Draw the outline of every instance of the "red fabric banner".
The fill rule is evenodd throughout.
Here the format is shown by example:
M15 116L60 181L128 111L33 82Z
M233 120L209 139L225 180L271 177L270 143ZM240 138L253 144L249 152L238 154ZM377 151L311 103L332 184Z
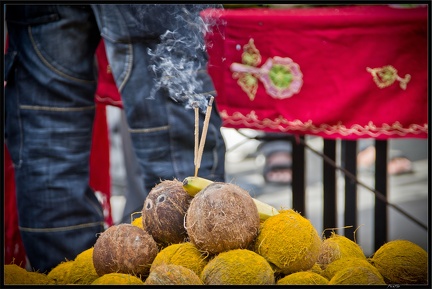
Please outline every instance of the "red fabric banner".
M212 25L205 38L209 55L209 70L218 93L216 101L226 127L255 129L269 131L316 135L326 138L356 139L361 138L387 139L392 138L426 138L428 134L428 76L427 7L404 9L384 5L362 6L358 5L286 9L255 8L226 10L208 9L200 15Z
M98 46L96 51L96 55L98 66L98 84L95 96L95 98L98 103L115 106L123 109L123 106L120 94L114 80L108 60L106 54L104 41L102 39Z
M25 250L18 227L18 218L15 187L13 163L6 145L4 145L4 217L3 225L4 223L4 253L5 255L4 264L15 264L25 269L26 264L26 255Z

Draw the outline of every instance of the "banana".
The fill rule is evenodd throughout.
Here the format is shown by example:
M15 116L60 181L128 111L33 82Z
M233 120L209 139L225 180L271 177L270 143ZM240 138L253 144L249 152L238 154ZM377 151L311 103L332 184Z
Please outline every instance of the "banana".
M279 214L278 210L270 205L258 200L254 198L252 198L258 210L259 215L261 223L267 219L272 216Z
M213 183L213 181L200 177L190 176L192 177L186 177L183 181L183 187L188 194L193 197L200 191L209 185Z
M189 195L193 197L199 192L205 188L209 185L213 183L213 181L200 177L190 176L192 177L186 177L183 181L183 188ZM277 209L265 203L254 198L252 198L258 210L261 223L272 216L279 214Z

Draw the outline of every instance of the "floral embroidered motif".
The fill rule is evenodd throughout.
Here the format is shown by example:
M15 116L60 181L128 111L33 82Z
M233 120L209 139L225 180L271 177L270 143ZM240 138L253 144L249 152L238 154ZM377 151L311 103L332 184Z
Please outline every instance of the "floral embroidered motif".
M261 56L259 50L255 47L253 39L250 39L248 44L244 45L244 51L242 55L242 63L246 65L257 67L261 62Z
M237 78L238 80L237 82L242 89L248 96L251 101L253 101L255 97L258 87L258 81L256 77L255 77L250 73L233 72L233 78Z
M371 73L374 81L378 87L382 89L383 88L387 87L394 83L396 80L400 82L400 87L404 90L406 89L407 85L411 78L411 75L407 74L406 74L404 78L401 78L401 77L397 75L397 71L393 66L389 65L378 68L372 68L374 69L367 67L366 70L370 73Z
M255 98L258 87L258 79L262 81L268 94L274 98L279 99L289 98L294 94L299 92L303 83L302 79L303 75L298 64L294 62L291 58L285 57L280 57L276 56L268 59L261 67L257 67L261 61L261 56L258 49L255 47L253 39L250 39L248 44L244 45L244 51L242 55L242 63L232 63L230 67L231 71L233 71L233 78L238 79L237 83L246 93L251 101Z
M417 134L428 133L428 124L426 123L422 125L414 124L404 127L397 121L390 125L385 123L380 126L376 126L372 121L365 125L354 125L348 127L340 123L334 125L324 124L316 125L310 120L304 122L300 120L288 120L282 116L273 119L265 118L260 120L254 110L245 115L239 112L235 112L231 115L228 114L226 110L222 110L221 115L224 123L223 125L229 124L238 127L238 126L242 127L262 130L267 129L271 129L283 132L291 132L295 131L315 134L320 133L324 133L328 135L337 134L344 136L354 135L361 136L365 136L375 138L381 135L394 136L394 135L403 136L410 134Z

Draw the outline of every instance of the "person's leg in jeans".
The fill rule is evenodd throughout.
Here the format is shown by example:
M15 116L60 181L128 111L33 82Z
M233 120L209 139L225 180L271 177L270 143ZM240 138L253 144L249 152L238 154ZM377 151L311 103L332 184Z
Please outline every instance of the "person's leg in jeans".
M169 30L185 34L189 32L187 27L177 27L175 17L182 17L184 5L92 5L104 39L108 58L118 88L121 94L133 146L144 175L145 191L149 192L160 180L176 178L180 180L194 174L194 110L185 108L185 103L174 101L170 96L167 89L159 89L154 98L150 98L152 89L156 86L157 79L151 69L151 58L148 51L156 49L162 35ZM213 108L199 175L217 181L224 181L224 167L225 145L220 131L221 119L214 104ZM211 93L214 89L210 78L206 72L205 60L197 59L203 63L201 72L197 75L203 80L204 85L195 93ZM201 115L201 126L205 116Z
M90 6L46 5L7 5L6 14L9 37L9 49L6 56L7 80L5 91L6 118L5 137L15 167L17 200L20 230L30 263L33 268L42 272L48 271L66 259L74 259L76 255L94 245L98 233L102 232L104 219L101 207L93 191L89 187L89 159L92 131L92 125L95 111L94 96L96 86L94 74L94 56L96 47L99 41L99 32Z

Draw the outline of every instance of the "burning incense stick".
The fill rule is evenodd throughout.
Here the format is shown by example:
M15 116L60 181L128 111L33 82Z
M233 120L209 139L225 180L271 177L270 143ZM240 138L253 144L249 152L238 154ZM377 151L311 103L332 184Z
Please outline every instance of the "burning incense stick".
M197 156L197 160L195 166L195 176L198 176L198 170L199 170L205 143L207 133L208 129L211 112L212 108L212 104L214 99L214 97L212 96L207 107L201 137L199 144L199 147Z
M194 131L195 138L194 157L195 172L196 170L197 172L196 166L197 168L198 151L199 141L199 108L197 104L196 103L194 107L195 115L195 133Z

